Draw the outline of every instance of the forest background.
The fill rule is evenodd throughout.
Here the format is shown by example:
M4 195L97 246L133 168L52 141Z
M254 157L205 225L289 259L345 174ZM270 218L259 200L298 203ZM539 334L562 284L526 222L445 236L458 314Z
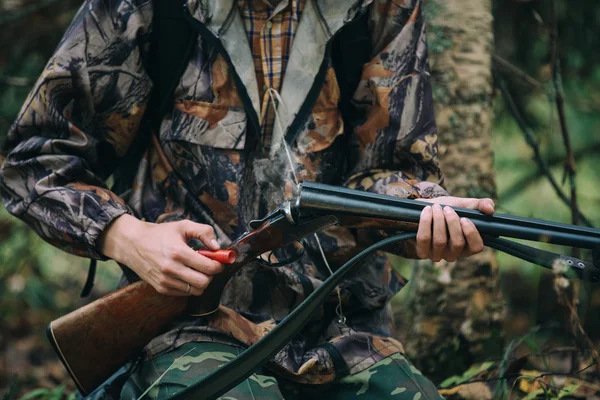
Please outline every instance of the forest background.
M451 194L497 199L497 212L600 227L600 7L587 0L428 0L426 4L436 113L440 134L440 151ZM570 282L567 286L555 273L505 255L488 252L458 263L409 262L393 257L394 265L412 281L393 301L398 333L411 360L450 398L477 399L600 398L600 287ZM87 261L60 252L37 237L28 227L8 214L0 204L0 400L74 398L74 387L44 337L46 323L114 289L119 272L115 263L101 263L94 292L89 300L78 297L87 273ZM0 0L0 141L3 140L30 89L80 5L80 0ZM552 247L553 251L568 254L572 249Z

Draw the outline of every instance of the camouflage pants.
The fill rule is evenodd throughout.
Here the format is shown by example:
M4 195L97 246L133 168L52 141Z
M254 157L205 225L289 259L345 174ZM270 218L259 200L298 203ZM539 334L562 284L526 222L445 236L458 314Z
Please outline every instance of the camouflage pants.
M377 399L426 400L442 398L438 393L434 385L426 378L401 354L397 353L382 360L364 371L343 378L326 387L303 385L288 382L268 374L263 368L220 398L226 400L267 399L271 400L321 399L333 400L340 399ZM215 343L201 343L193 342L184 345L173 351L143 363L124 385L120 399L137 399L145 393L144 398L155 399L165 399L195 382L241 353L242 349L232 346Z

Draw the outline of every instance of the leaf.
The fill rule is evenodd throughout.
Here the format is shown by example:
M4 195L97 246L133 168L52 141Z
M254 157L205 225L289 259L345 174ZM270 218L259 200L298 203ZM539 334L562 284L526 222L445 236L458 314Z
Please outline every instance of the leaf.
M65 394L65 389L64 385L61 385L53 389L46 400L61 400L64 398Z
M519 379L519 390L520 390L525 393L530 393L539 389L540 389L540 386L537 380L538 379L526 379L526 377L520 377L524 379Z
M568 396L572 395L576 393L580 386L581 385L576 384L572 384L562 388L558 395L558 399L561 399L567 396Z
M477 366L474 366L469 369L465 372L464 372L462 376L453 376L448 378L442 382L439 386L441 388L446 388L464 383L481 373L487 370L495 364L492 362L485 362Z
M438 393L443 396L450 398L470 399L485 400L492 400L493 397L490 388L483 382L475 382L473 383L468 383L456 386L449 389L442 389L438 390Z
M520 400L533 400L537 398L539 394L543 394L546 392L542 389L538 389L538 390L531 392L525 397Z

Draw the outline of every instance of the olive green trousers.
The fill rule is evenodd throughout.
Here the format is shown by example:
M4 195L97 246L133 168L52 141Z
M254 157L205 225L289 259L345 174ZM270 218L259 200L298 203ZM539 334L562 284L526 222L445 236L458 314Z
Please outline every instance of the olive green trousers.
M328 385L303 385L287 381L269 374L267 370L261 369L220 398L224 400L248 400L253 399L284 400L308 399L345 400L357 399L366 400L374 399L429 400L441 398L432 382L425 377L399 352L380 361L369 368L353 375L347 376ZM166 399L198 381L208 374L234 358L244 350L238 347L208 342L192 342L153 359L142 362L125 383L120 394L120 399Z

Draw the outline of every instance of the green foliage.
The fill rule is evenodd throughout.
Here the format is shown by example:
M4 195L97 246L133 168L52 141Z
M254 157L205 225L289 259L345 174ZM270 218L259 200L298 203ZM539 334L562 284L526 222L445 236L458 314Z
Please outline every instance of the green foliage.
M536 379L540 384L541 388L533 391L527 394L522 400L532 400L537 399L541 396L546 399L551 400L559 400L565 398L570 398L577 392L581 385L573 384L569 385L559 389L558 394L554 395L547 389L544 383L540 380ZM527 379L527 377L523 377L523 379Z
M35 399L52 400L76 400L76 393L70 392L72 393L67 392L63 384L53 389L36 389L24 395L20 400L31 400Z
M533 391L523 398L523 400L531 400L538 399L540 395L544 395L544 398L550 400L548 396L547 390L543 387L539 389L534 391Z
M22 81L31 83L35 80L43 68L45 62L39 53L19 54L22 52L15 52L4 67L0 65L0 78L9 79L9 77L17 77ZM12 122L23 104L23 102L30 89L30 84L26 85L3 85L0 79L0 104L3 104L0 108L0 142L2 140Z
M485 362L478 365L475 365L470 368L461 375L459 376L453 376L446 379L438 385L441 388L447 388L452 386L456 386L466 382L470 380L476 376L488 370L496 364L493 362Z
M563 398L567 398L567 397L572 395L575 394L580 387L580 385L574 384L566 386L560 390L557 397L559 400Z
M87 261L81 258L69 255L54 248L42 241L31 229L8 214L5 209L0 209L0 289L0 321L8 321L22 315L24 310L38 310L43 313L50 312L54 314L72 309L77 304L73 300L78 297L77 292L81 287L85 278ZM100 287L115 286L117 269L103 268L99 273Z
M20 390L20 386L19 382L16 378L9 386L6 391L2 398L2 400L15 400L18 396L18 394Z
M47 290L43 290L44 283L40 281L37 258L40 251L40 244L31 230L21 224L15 224L13 220L8 218L8 213L4 210L0 211L0 223L2 227L2 244L0 248L0 264L2 268L0 272L0 319L8 319L20 313L25 305L37 308L44 306L55 307L52 299Z

